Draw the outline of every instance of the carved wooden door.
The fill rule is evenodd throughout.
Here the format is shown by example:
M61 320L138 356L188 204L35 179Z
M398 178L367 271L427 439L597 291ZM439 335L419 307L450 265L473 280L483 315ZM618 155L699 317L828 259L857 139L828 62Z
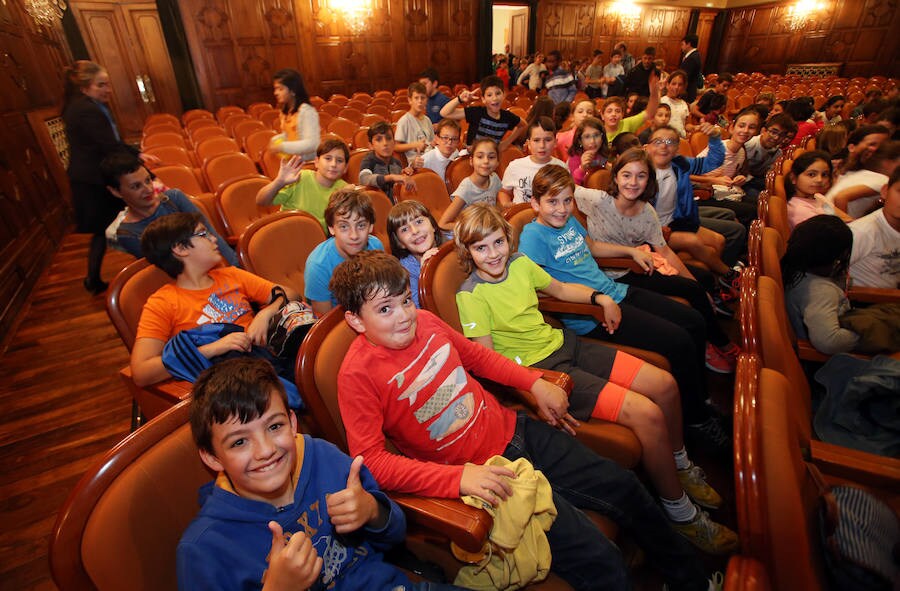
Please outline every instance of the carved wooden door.
M154 112L181 113L182 107L172 66L155 2L135 0L121 0L114 2L73 0L70 6L92 59L105 67L109 73L113 90L111 105L124 140L133 141L140 137L144 120Z

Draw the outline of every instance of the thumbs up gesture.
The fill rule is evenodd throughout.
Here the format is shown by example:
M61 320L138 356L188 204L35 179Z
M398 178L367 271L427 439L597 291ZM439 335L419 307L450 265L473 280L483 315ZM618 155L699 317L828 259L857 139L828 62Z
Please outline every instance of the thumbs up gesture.
M363 465L363 456L356 456L351 464L346 486L343 490L327 495L326 504L328 514L337 533L348 533L356 530L370 522L374 523L379 517L379 505L375 498L363 488L360 478L360 470Z
M264 582L263 591L286 590L302 590L310 588L318 577L323 565L323 560L318 555L309 538L302 532L294 533L287 542L280 524L271 520L268 525L272 535L272 544L268 559L269 566L264 575Z

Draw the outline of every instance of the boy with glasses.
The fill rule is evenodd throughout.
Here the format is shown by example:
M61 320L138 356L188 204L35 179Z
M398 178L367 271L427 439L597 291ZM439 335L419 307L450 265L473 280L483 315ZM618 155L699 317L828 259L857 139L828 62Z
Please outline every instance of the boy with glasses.
M746 195L745 199L755 203L759 194L765 187L765 176L782 153L782 148L788 145L796 133L797 125L791 116L785 113L781 113L772 116L765 122L759 135L753 137L744 144L745 149L748 175L748 180L742 187Z
M225 355L259 353L253 346L266 346L268 323L287 301L298 299L298 294L289 287L283 287L241 269L223 266L217 239L205 226L199 213L173 213L153 221L143 233L141 245L145 258L176 280L157 290L145 303L138 326L130 362L134 381L139 386L145 386L173 377L169 367L164 364L164 349L169 341L182 332L214 324L223 324L223 330L203 345L194 342L196 354L208 360ZM254 313L252 305L258 305L259 311ZM203 359L194 355L197 362L204 363Z
M427 151L423 157L423 167L435 172L443 179L450 163L460 157L458 148L461 131L459 124L453 119L443 119L435 127L435 149Z

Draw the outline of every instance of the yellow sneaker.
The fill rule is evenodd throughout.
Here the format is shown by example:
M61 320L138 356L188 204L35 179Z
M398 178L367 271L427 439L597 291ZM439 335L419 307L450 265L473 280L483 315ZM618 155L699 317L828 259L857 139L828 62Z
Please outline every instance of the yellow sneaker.
M715 555L726 555L736 552L739 546L739 540L735 532L726 527L711 520L706 512L697 507L697 515L692 521L684 523L670 522L675 531L684 536L693 544L704 552Z
M717 509L722 506L723 501L719 494L705 481L705 474L702 469L692 463L689 468L677 471L678 478L684 490L687 494L694 502L703 507L711 509Z

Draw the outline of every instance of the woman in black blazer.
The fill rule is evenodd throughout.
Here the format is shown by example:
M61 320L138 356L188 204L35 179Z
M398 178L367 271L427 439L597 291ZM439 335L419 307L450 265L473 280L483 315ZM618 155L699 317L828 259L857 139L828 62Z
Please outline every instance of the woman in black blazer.
M83 286L94 295L102 293L109 285L101 280L100 271L106 248L105 230L124 206L123 202L115 197L106 189L100 170L100 163L108 153L118 150L137 151L123 142L108 106L111 95L110 77L103 67L93 62L80 60L66 70L66 85L63 114L70 150L70 161L68 169L76 220L76 231L92 234L88 258L88 270Z

